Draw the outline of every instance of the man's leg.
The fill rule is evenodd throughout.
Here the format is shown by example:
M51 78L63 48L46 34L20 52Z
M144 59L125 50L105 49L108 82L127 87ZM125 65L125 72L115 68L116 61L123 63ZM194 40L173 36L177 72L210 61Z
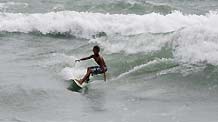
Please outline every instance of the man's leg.
M87 68L87 72L85 76L80 80L77 81L81 84L88 79L90 75L92 72L93 71L89 68Z

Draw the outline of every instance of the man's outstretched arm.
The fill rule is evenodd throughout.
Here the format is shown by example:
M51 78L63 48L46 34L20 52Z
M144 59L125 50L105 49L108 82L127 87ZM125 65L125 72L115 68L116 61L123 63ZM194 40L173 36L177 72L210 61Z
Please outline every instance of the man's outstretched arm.
M90 59L94 57L93 56L92 54L91 56L79 59L80 60L75 60L75 62L77 62Z

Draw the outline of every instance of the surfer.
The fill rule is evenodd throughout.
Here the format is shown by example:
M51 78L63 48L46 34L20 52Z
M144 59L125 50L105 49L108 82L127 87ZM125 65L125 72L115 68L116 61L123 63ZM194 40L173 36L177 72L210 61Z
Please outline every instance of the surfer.
M78 60L75 60L75 62L78 62L86 60L91 59L93 58L98 65L99 66L95 66L89 67L87 68L87 72L83 78L79 80L75 80L78 81L81 85L84 81L88 81L91 73L93 75L102 74L103 72L104 77L104 81L106 81L106 74L105 72L107 71L107 67L105 62L103 58L99 53L100 51L100 47L96 45L96 46L93 47L93 52L94 54L89 56L89 57L82 58Z

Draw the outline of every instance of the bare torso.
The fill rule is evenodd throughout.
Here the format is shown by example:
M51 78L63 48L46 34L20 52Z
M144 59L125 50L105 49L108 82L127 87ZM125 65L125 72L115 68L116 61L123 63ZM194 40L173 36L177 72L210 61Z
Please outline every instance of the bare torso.
M94 55L92 56L97 64L102 67L102 66L105 67L106 67L106 64L103 58L103 56L102 58L99 54L98 56Z

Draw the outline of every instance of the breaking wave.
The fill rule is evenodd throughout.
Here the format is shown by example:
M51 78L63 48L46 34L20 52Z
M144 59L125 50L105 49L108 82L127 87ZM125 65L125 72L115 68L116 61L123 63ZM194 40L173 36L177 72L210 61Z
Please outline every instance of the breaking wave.
M104 32L109 35L113 34L130 35L134 35L144 33L163 33L170 32L178 30L182 28L191 28L197 26L202 26L206 28L212 28L215 32L218 25L214 22L216 22L218 18L218 13L212 12L204 16L202 15L185 15L180 12L174 12L170 14L163 15L156 13L152 13L143 15L127 14L128 15L120 14L110 14L92 13L86 12L64 11L59 12L53 12L41 14L41 13L30 14L14 13L0 13L0 32L18 32L25 33L38 32L42 34L54 34L72 35L77 37L88 38L92 38L92 36L97 34L100 32Z
M159 58L172 58L179 64L198 64L196 65L206 64L217 65L218 59L217 57L218 53L218 40L217 42L218 34L218 14L215 12L211 12L206 15L185 15L180 12L174 12L170 14L164 15L153 13L143 15L127 14L128 15L120 14L107 14L83 12L67 11L63 11L59 12L53 12L42 14L29 14L1 13L0 18L0 31L2 32L39 33L45 35L70 35L79 38L83 38L90 39L88 43L97 43L103 47L105 52L110 53L118 53L123 52L127 54L145 53L146 54L160 51L169 48L171 54L162 54L165 55L170 55L170 57L163 56Z

